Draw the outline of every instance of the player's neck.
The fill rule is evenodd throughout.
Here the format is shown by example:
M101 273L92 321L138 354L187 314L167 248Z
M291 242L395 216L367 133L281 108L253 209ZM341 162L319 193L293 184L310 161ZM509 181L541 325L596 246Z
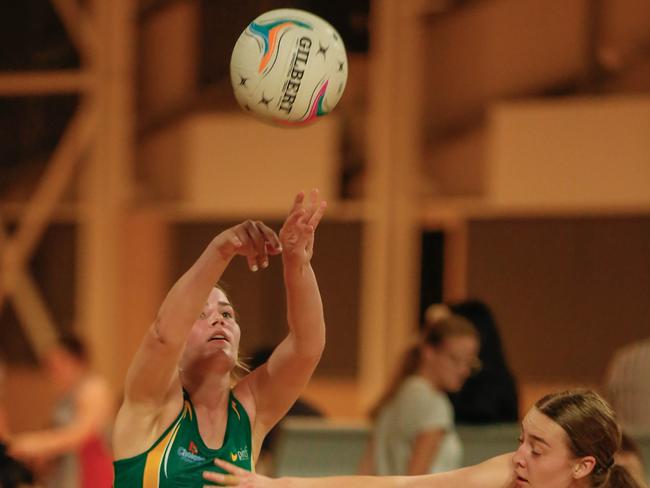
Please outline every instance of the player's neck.
M182 380L183 388L187 391L195 407L198 405L210 408L215 408L224 403L227 403L230 392L230 376L221 374L193 375L183 371Z

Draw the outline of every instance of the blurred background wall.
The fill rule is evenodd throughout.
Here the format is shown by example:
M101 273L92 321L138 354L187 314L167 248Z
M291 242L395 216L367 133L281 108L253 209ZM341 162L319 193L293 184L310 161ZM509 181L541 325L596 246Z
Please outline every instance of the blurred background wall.
M416 331L422 312L430 303L480 297L493 307L526 406L539 392L562 385L598 385L613 348L647 335L650 328L650 62L650 4L644 0L353 0L342 1L218 0L29 0L4 3L0 17L3 50L0 55L0 350L9 363L10 420L17 429L36 425L51 394L35 371L35 359L57 330L75 329L89 340L97 366L119 390L129 361L165 293L215 233L244 218L261 218L278 227L295 190L320 187L332 205L319 231L315 264L324 297L329 345L307 395L332 414L360 417L389 377L400 352ZM229 54L238 35L256 15L276 7L301 7L323 16L339 30L348 47L350 75L345 95L334 113L308 129L272 129L237 109L228 78ZM223 276L241 315L244 354L281 339L285 329L280 267L252 276L237 262Z

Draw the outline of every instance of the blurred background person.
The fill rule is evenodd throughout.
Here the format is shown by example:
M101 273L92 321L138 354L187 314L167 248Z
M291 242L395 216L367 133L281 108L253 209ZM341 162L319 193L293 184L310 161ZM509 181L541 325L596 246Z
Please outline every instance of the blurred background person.
M639 445L631 436L624 432L623 431L620 448L615 455L615 463L626 469L634 478L637 482L643 486L647 486L645 469L644 466L644 459Z
M467 319L474 325L480 337L481 345L479 356L481 363L481 369L467 380L460 391L450 393L450 398L454 408L456 422L460 424L512 423L519 421L518 408L518 394L515 380L505 358L499 331L494 315L486 303L478 300L467 300L454 303L450 305L438 304L431 305L425 312L425 321L434 323L435 320L453 313Z
M45 466L43 474L46 486L73 488L103 488L112 486L112 458L108 445L108 433L114 414L114 400L106 380L91 370L87 351L81 340L74 335L68 334L60 337L55 345L46 352L43 361L43 367L60 396L52 414L52 427L47 429L19 434L12 438L9 449L11 455L29 464L40 467Z
M454 426L454 412L446 393L458 391L470 375L481 367L478 357L480 345L479 334L469 321L460 316L450 315L427 326L419 343L407 351L398 374L371 412L370 416L374 423L374 430L359 470L365 474L392 475L405 474L414 475L447 471L460 467L462 462L462 447Z
M627 345L616 351L611 360L605 376L605 394L617 413L617 418L624 429L629 432L650 434L650 337Z
M26 466L8 455L7 450L7 445L10 435L5 408L5 381L6 369L4 361L0 357L0 488L15 488L29 486L33 481L33 475Z

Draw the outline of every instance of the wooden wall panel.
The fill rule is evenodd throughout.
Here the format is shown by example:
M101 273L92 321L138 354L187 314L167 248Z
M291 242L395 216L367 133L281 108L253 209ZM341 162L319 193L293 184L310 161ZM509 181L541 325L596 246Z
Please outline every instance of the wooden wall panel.
M626 217L497 219L472 221L469 226L468 289L471 296L483 299L493 307L502 331L505 348L517 376L521 381L599 382L614 348L650 334L650 216L631 217Z

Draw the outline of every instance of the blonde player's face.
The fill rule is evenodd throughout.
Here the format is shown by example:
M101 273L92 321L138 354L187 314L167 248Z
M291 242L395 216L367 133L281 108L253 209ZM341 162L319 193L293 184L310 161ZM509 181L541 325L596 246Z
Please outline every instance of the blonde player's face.
M453 336L444 339L439 346L432 348L432 358L430 364L434 371L434 374L437 379L438 387L447 392L455 392L460 390L465 382L471 374L474 366L478 361L478 354L480 345L477 339L472 336Z
M197 361L201 362L206 359L221 358L226 360L228 368L232 368L237 360L240 337L240 329L237 322L234 309L223 291L217 288L212 288L204 308L195 322L188 337L182 363L193 363Z
M574 470L577 460L568 447L569 440L567 435L559 425L533 407L528 413L522 422L522 430L520 438L520 445L513 457L513 461L515 476L515 487L520 488L567 488L575 486L576 480L573 476Z

